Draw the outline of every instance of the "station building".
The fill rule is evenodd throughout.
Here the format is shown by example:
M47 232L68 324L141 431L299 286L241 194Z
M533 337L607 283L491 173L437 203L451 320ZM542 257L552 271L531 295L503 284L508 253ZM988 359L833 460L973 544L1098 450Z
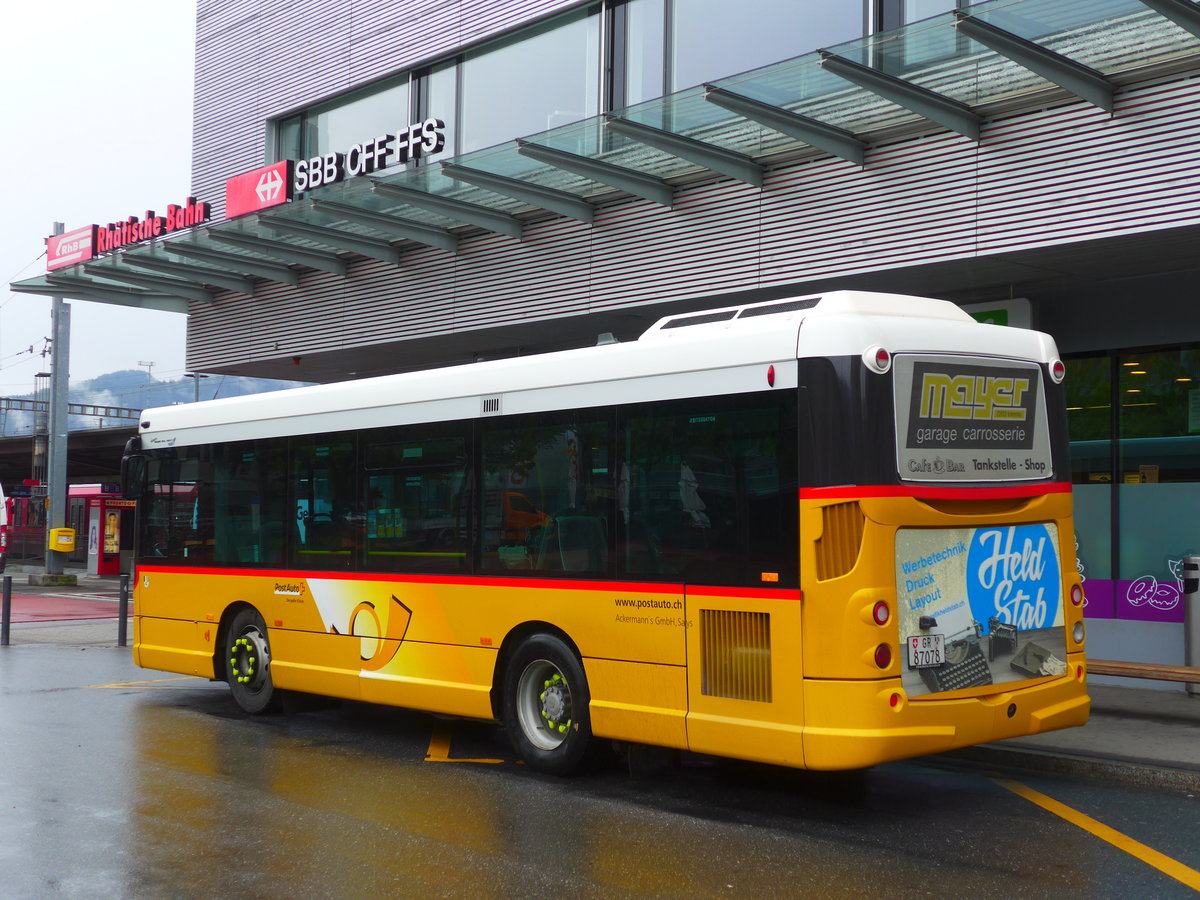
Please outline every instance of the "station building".
M194 371L323 382L633 338L664 314L846 288L928 295L955 301L982 319L1049 331L1067 360L1080 568L1085 578L1092 654L1152 662L1184 662L1181 558L1200 551L1200 315L1195 310L1200 250L1200 6L1190 0L995 0L952 8L952 0L346 0L198 0L192 194L162 215L73 230L51 244L51 272L13 286L14 290L180 312L188 316L187 365Z

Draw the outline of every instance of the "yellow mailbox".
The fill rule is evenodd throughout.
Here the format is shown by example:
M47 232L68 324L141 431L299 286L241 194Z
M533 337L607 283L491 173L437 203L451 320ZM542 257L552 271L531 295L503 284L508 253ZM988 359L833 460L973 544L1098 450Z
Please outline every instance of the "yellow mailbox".
M69 553L75 550L76 533L74 528L51 528L49 536L49 549L60 552Z

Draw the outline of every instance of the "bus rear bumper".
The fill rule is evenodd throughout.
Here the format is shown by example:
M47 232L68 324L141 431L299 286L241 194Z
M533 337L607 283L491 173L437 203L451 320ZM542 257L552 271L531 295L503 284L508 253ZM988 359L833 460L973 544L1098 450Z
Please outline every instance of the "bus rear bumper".
M1091 706L1084 681L1070 674L985 695L907 699L894 682L858 682L810 679L805 682L806 723L803 752L807 768L828 770L862 768L885 762L937 753L958 748L1086 724Z

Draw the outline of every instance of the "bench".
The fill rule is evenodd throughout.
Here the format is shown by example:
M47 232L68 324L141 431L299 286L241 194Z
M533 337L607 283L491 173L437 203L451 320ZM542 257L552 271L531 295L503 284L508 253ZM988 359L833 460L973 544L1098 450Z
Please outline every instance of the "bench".
M1097 675L1126 677L1200 684L1200 668L1193 667L1099 659L1088 659L1087 669L1090 674Z

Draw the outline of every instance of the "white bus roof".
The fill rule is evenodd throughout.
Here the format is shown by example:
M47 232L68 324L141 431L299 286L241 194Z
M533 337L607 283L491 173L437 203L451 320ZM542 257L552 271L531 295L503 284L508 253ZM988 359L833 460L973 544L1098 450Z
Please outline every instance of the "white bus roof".
M896 352L933 351L1049 361L1057 355L1051 338L1038 332L980 324L947 301L892 294L842 291L664 317L636 341L499 360L145 410L139 428L146 449L269 437L574 408L597 407L623 403L768 390L766 370L773 365L775 390L797 386L797 357L858 355L875 344Z

